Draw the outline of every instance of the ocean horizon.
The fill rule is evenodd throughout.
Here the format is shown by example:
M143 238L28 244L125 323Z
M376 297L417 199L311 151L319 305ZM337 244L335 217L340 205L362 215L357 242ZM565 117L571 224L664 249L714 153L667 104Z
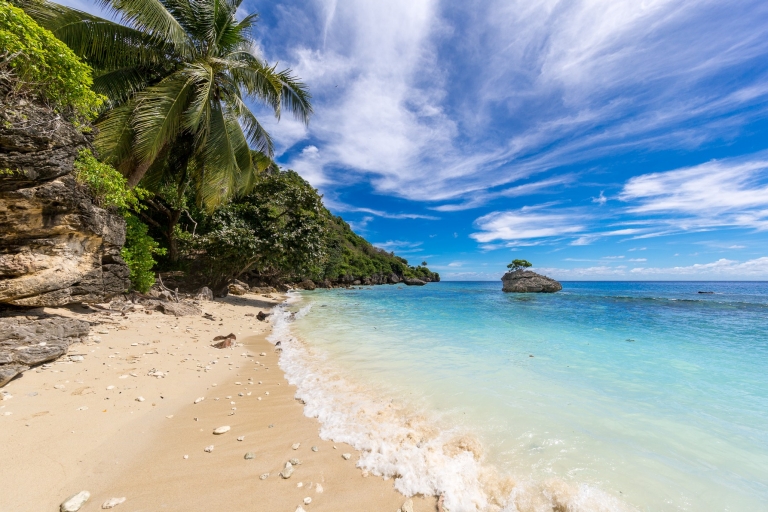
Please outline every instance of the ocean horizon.
M685 511L768 510L768 339L765 320L768 313L768 283L761 281L562 281L563 291L553 294L504 294L499 281L447 281L422 287L384 286L298 292L275 314L273 341L282 341L281 365L305 404L305 414L321 421L321 437L351 444L362 452L357 465L370 474L393 478L397 489L406 494L443 494L448 511Z

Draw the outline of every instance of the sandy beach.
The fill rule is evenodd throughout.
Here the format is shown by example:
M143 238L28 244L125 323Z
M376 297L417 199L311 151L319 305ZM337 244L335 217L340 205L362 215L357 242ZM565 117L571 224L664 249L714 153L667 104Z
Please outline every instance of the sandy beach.
M124 315L79 306L49 311L91 321L91 341L70 346L69 355L43 368L32 369L3 388L0 404L0 430L4 434L0 474L2 511L56 511L67 497L84 490L92 495L81 511L96 511L110 498L127 498L114 509L125 511L296 511L298 506L307 511L393 511L402 507L406 499L393 488L392 481L364 474L355 465L358 455L351 446L319 439L319 422L303 415L303 405L294 399L295 389L287 383L278 365L278 354L266 339L271 325L254 318L259 311L267 311L284 298L251 294L202 303L203 311L214 317L192 316L177 317L137 310ZM226 349L211 348L213 337L231 333L237 336L238 346ZM413 497L415 511L436 511L435 497ZM301 461L287 480L279 475L290 458ZM231 428L219 436L212 431L225 425Z

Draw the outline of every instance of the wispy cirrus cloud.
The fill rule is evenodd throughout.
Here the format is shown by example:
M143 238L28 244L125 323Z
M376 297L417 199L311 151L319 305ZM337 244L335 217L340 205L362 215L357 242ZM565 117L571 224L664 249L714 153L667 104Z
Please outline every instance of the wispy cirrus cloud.
M691 167L660 173L646 174L629 179L618 198L630 204L628 211L634 215L661 216L665 223L676 225L683 229L707 228L725 226L735 226L753 228L761 230L768 229L768 154L756 154L746 159L742 158L714 161Z
M395 0L388 2L317 0L308 2L288 1L276 8L278 27L310 21L311 29L265 35L266 47L313 86L317 113L305 134L288 124L285 140L300 146L304 140L319 150L315 154L290 156L286 162L326 189L345 185L352 174L370 183L377 192L432 203L443 212L474 208L495 199L539 192L555 183L551 177L529 184L531 176L568 164L627 151L672 148L695 148L710 140L736 132L745 123L764 115L768 106L767 70L760 64L768 53L768 42L761 27L768 23L768 11L760 0L743 0L727 5L718 2L601 0L564 3L554 0L533 3L520 1L463 2ZM264 1L251 4L266 8Z

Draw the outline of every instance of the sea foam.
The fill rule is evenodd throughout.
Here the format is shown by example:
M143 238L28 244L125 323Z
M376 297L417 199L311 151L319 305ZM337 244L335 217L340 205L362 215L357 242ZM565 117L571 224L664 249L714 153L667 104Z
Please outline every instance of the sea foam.
M311 304L292 311L301 300L301 296L293 295L286 303L277 307L272 317L273 332L267 339L273 343L281 342L280 364L289 382L297 387L296 397L305 403L305 415L320 420L320 438L349 444L361 453L356 466L373 475L394 479L395 488L404 495L444 496L444 506L448 512L611 512L634 510L611 495L591 485L574 483L555 478L544 481L535 481L520 475L504 475L485 460L483 447L474 435L446 422L438 415L398 399L390 399L344 376L324 354L319 353L292 333L289 324L310 312Z

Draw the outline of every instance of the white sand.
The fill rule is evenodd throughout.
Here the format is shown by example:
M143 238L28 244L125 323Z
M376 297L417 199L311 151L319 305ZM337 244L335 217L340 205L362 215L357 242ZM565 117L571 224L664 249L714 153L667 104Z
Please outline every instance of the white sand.
M265 339L270 324L243 315L270 309L280 298L248 295L205 303L202 309L217 318L215 322L199 316L177 318L157 313L130 312L124 317L81 308L49 310L101 323L90 331L102 341L72 345L68 354L84 354L84 362L68 362L66 357L46 369L31 370L2 389L13 397L0 401L0 431L3 439L0 461L0 508L4 511L57 511L62 500L84 489L92 494L82 511L97 511L109 498L128 498L115 511L295 511L298 505L309 511L396 511L406 499L395 491L391 481L365 476L355 466L357 455L349 445L319 440L317 420L307 418L278 366L275 350ZM213 337L233 333L244 346L220 350L210 347ZM436 499L414 498L416 512L436 511ZM301 459L290 479L281 479L279 473L290 458ZM230 425L230 431L214 436L214 428ZM152 369L166 374L162 379L148 375ZM255 452L255 459L244 460L245 452ZM203 451L208 445L215 446L211 454ZM341 454L353 454L347 462ZM206 399L194 405L198 396ZM267 480L258 477L269 472Z

